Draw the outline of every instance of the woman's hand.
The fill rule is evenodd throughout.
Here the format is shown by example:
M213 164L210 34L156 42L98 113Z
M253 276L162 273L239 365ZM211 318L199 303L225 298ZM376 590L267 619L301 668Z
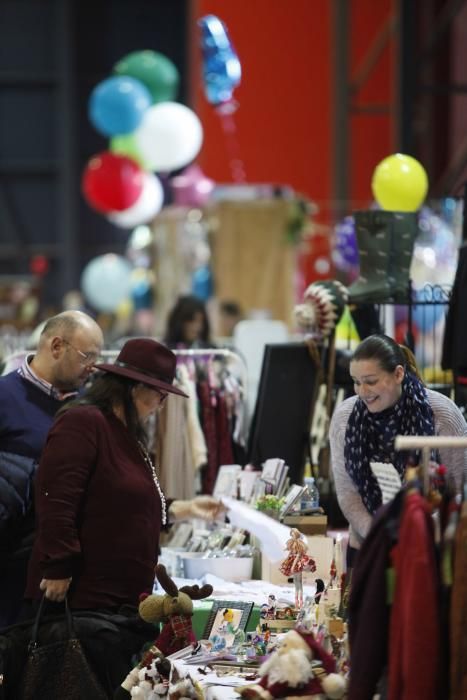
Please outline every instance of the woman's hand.
M226 508L220 500L208 495L198 496L190 500L177 500L172 502L169 510L170 518L175 521L193 518L200 518L209 521L213 521L225 512Z
M45 598L55 602L62 602L65 598L71 582L72 578L62 579L47 579L43 578L40 583L40 590L44 591Z

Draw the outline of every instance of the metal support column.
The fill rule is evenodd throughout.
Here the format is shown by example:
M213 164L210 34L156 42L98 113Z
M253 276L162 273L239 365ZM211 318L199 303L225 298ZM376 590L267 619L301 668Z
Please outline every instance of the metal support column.
M58 238L61 246L60 255L60 270L58 278L59 298L67 291L77 286L79 269L78 250L78 219L79 185L77 176L76 153L77 134L76 127L77 107L75 97L74 51L75 47L73 21L74 0L55 0L56 25L57 75L57 147L59 171L57 192L58 196L57 208Z
M338 221L348 213L347 204L349 197L348 187L349 175L349 78L348 74L349 64L349 13L347 0L334 0L333 7L333 24L334 28L332 44L334 48L333 84L334 88L333 121L333 185L332 189L335 202L335 216Z
M397 103L398 113L396 123L397 132L395 141L398 151L414 156L414 136L413 132L414 108L416 100L416 68L414 60L414 48L416 29L416 12L415 3L399 0L399 14L400 20L398 24L399 30L399 58L397 78L399 99Z

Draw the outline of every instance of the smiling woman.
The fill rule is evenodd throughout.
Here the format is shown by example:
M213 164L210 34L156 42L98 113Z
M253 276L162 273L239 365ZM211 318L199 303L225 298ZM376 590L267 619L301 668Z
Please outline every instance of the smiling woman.
M425 387L420 379L413 355L409 349L399 345L390 337L383 335L371 335L356 348L350 364L350 372L357 395L342 402L334 412L330 428L331 461L339 504L350 525L350 546L359 548L370 527L373 516L382 503L381 490L371 469L371 462L391 462L403 480L408 460L417 461L417 455L408 455L394 450L395 435L430 435L467 436L467 425L458 407L448 398ZM448 485L453 492L459 491L467 472L467 454L464 450L441 449L439 457L448 470Z

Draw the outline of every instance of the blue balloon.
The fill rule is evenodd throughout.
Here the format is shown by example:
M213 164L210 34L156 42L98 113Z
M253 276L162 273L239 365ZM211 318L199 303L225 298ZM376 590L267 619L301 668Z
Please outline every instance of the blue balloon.
M204 87L207 100L212 104L217 106L232 100L233 91L241 82L241 67L239 59L230 41L225 24L215 15L206 15L198 21L201 31L201 41Z
M141 123L144 113L153 102L149 91L143 83L129 76L115 76L107 79L98 84L92 92L89 101L89 118L94 127L102 134L110 137L133 132Z
M203 301L207 301L213 294L213 282L211 270L208 266L203 266L194 271L192 279L192 294Z
M142 279L132 286L131 293L131 297L135 311L152 308L154 303L152 286L148 280Z
M436 304L436 299L430 289L424 289L417 290L415 297L414 305L412 309L412 320L415 327L422 333L430 332L437 324L444 315L446 311L446 306L440 299ZM433 302L435 303L416 304L417 299L423 302Z
M115 254L105 254L92 259L84 268L81 278L81 289L88 303L97 311L108 312L114 312L123 300L130 296L131 289L131 275L132 267L128 260Z

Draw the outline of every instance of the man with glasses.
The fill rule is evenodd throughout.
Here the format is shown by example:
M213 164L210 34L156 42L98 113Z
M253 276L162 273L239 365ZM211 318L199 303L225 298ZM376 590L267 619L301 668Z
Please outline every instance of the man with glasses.
M20 368L0 378L0 627L12 623L17 619L22 602L28 562L34 533L33 482L37 465L55 414L65 401L74 397L89 377L102 349L103 343L102 331L92 318L80 311L66 311L48 319L42 331L36 352L26 357Z

